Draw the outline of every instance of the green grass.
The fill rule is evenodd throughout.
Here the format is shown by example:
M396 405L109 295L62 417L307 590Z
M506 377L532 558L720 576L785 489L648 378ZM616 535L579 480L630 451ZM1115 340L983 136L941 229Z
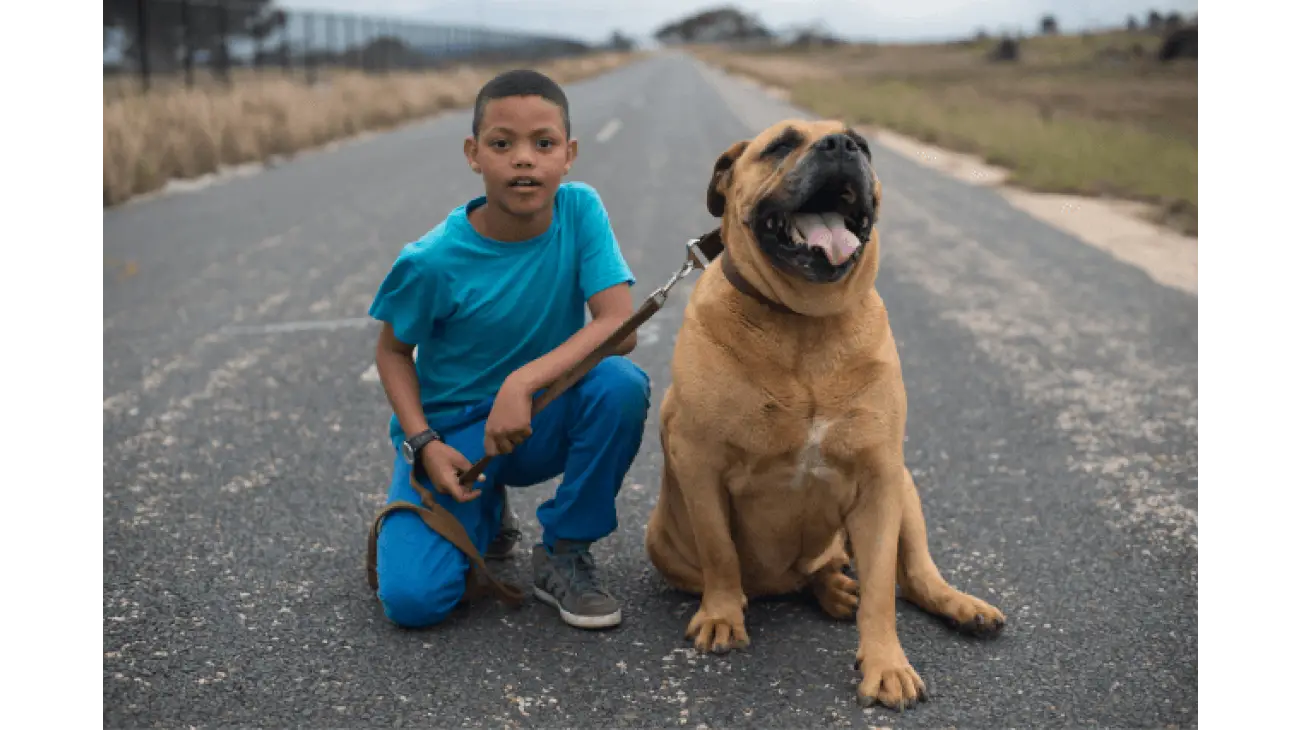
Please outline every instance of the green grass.
M1197 75L1195 63L1160 64L1151 57L1160 39L1150 34L1121 32L1086 37L1064 36L1027 38L1022 44L1020 63L990 63L984 55L996 40L940 45L849 45L814 52L775 50L761 53L705 47L693 49L703 60L787 90L793 102L822 116L883 127L943 147L976 155L1010 171L1010 183L1032 190L1121 198L1154 204L1159 222L1189 234L1197 231Z
M930 90L901 81L836 81L803 83L792 90L792 101L823 116L882 126L945 148L978 154L991 163L1009 169L1011 183L1040 191L1112 196L1154 202L1178 218L1179 228L1195 230L1197 190L1197 147L1195 141L1150 131L1131 124L1046 113L1037 105L992 100L969 89Z

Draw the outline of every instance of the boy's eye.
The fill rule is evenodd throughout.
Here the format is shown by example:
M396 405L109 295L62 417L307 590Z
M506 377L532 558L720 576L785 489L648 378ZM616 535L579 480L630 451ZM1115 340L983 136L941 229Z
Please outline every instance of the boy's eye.
M548 148L552 146L552 140L544 138L538 141L539 146L540 146L544 149Z
M498 149L504 149L508 144L508 142L504 140L498 139L496 140L492 140L489 145Z

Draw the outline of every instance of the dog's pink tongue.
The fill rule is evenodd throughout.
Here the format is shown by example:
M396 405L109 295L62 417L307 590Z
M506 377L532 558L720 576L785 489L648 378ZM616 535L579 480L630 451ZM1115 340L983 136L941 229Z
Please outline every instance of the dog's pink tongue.
M837 213L799 213L792 217L793 224L804 237L809 246L820 248L824 251L832 264L839 265L849 259L860 244L856 236L845 227L843 216Z

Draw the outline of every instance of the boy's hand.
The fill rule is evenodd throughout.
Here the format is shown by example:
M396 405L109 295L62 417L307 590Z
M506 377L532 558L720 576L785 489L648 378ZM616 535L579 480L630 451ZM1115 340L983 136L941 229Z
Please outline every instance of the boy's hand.
M472 490L459 484L460 474L470 469L472 465L464 455L454 448L442 442L434 441L425 446L420 453L421 461L435 488L439 491L462 503L470 501L480 496L482 492L476 488ZM478 482L485 482L485 475L479 475Z
M511 453L522 441L532 434L531 422L532 410L532 401L530 397L530 389L524 386L521 381L514 378L507 378L499 392L485 426L484 446L486 455L494 457Z

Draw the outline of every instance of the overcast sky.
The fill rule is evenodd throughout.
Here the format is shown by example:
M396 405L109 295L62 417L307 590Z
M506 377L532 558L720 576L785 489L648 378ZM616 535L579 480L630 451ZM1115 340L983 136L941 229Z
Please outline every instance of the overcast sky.
M941 39L969 36L980 26L992 32L1021 29L1030 33L1043 13L1054 13L1062 29L1068 32L1083 26L1122 24L1130 13L1143 19L1152 8L1164 13L1175 9L1187 17L1196 12L1197 0L738 0L732 4L756 15L773 29L819 21L830 31L850 39L893 41ZM480 25L501 29L565 35L591 41L603 40L615 29L638 38L648 37L660 26L698 11L728 3L697 0L651 0L643 4L629 0L277 0L280 6L293 9L317 9L390 16L406 20L463 25Z

